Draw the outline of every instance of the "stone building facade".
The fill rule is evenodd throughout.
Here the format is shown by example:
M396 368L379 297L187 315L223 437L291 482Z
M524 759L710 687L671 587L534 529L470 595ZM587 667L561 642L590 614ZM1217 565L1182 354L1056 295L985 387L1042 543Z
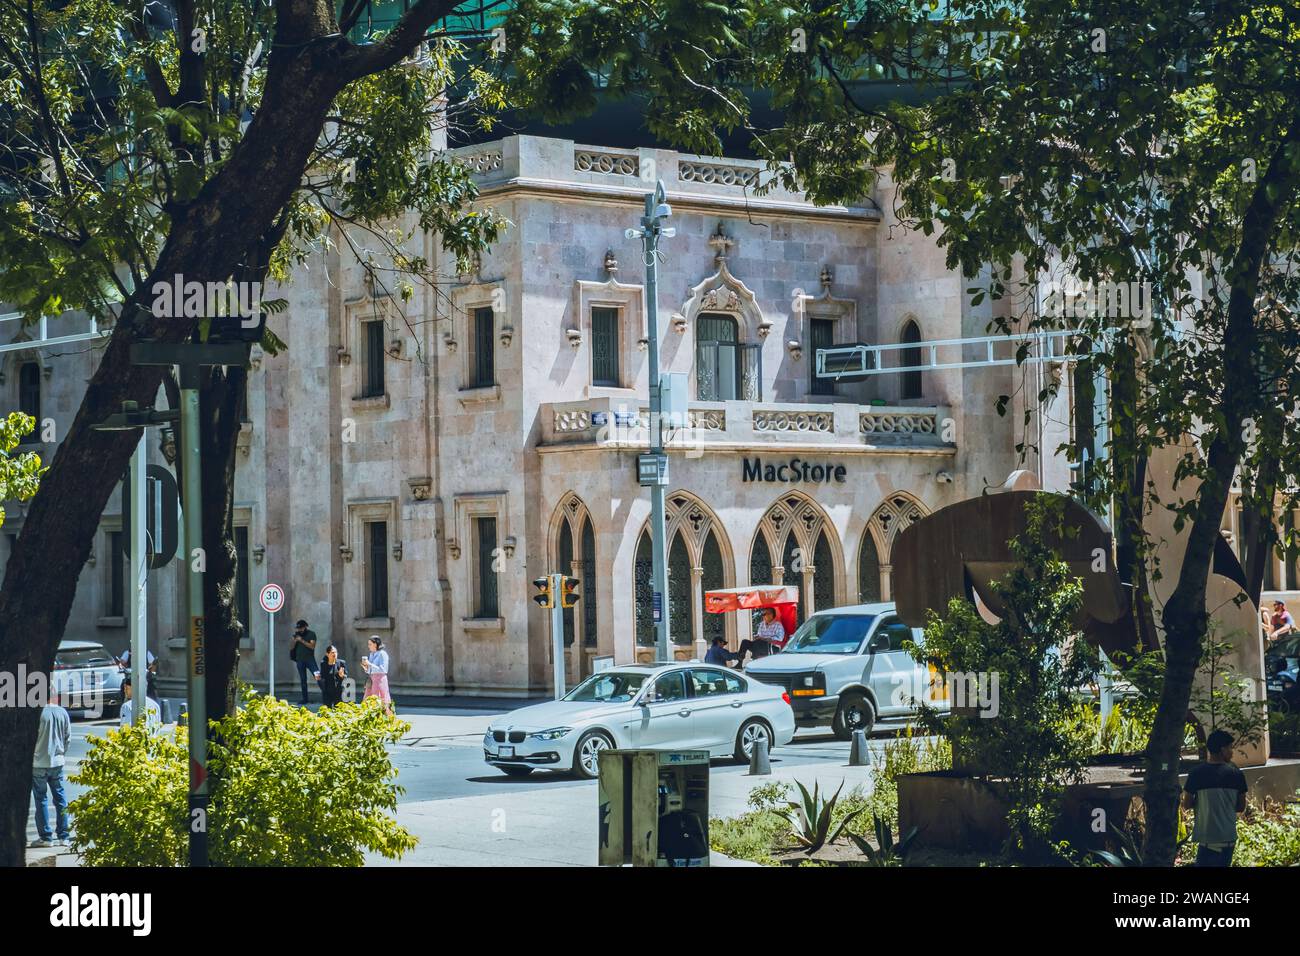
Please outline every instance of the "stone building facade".
M636 455L648 447L646 274L639 242L624 235L642 216L648 169L665 182L677 235L663 241L658 276L659 350L663 371L683 376L688 417L670 430L668 512L669 618L678 657L693 657L715 633L734 643L750 635L746 617L704 613L702 595L708 589L778 581L800 585L803 615L824 607L890 598L892 540L915 517L1002 484L1017 466L1018 415L997 415L997 396L1016 393L1018 370L1001 366L894 374L838 384L813 376L815 350L834 344L931 342L987 334L993 300L975 304L933 240L899 225L887 174L860 207L818 207L784 190L754 191L765 175L755 161L586 146L562 139L517 136L457 151L475 171L482 198L512 224L468 275L443 262L438 292L419 286L405 301L370 284L348 241L315 255L280 292L290 305L269 322L290 348L276 357L255 352L237 469L235 519L248 628L240 674L264 686L274 654L278 685L290 691L289 630L299 616L351 661L375 633L390 647L395 693L523 696L549 689L552 669L549 613L533 604L531 579L559 570L579 578L580 603L564 617L569 682L590 673L598 656L625 662L650 656L648 490L637 484ZM115 494L82 579L67 635L125 648L121 562L113 556L122 519ZM96 354L94 348L34 360L12 352L0 368L4 398L17 407L40 375L41 411L62 428L73 415ZM184 674L182 566L177 563L150 576L150 636L165 680ZM289 599L272 639L256 593L269 581L285 586ZM1042 484L1054 488L1069 480L1047 456ZM165 443L152 436L151 457L165 463ZM437 244L423 236L421 253L438 262Z

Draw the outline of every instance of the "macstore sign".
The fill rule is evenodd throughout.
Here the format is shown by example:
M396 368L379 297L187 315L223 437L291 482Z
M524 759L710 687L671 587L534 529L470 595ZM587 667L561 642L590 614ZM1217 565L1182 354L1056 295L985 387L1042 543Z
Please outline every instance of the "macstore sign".
M847 470L845 465L808 461L796 457L780 464L764 463L762 458L742 460L742 482L750 482L823 483L833 481L842 484L846 479Z

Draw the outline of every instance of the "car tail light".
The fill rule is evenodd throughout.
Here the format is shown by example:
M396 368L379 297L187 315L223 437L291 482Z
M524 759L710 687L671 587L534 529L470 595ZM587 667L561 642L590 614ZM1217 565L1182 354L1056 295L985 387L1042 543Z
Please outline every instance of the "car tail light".
M792 707L792 701L790 696L788 692L783 691L781 696L783 701L788 705Z

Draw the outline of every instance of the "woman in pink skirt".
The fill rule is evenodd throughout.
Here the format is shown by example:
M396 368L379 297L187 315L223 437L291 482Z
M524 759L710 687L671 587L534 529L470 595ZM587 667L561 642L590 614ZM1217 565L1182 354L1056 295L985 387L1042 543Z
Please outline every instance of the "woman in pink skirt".
M373 636L368 641L369 653L366 659L361 661L362 668L369 674L369 681L363 699L373 696L383 701L386 712L392 714L391 698L388 685L389 657L388 652L384 650L382 640L377 636Z

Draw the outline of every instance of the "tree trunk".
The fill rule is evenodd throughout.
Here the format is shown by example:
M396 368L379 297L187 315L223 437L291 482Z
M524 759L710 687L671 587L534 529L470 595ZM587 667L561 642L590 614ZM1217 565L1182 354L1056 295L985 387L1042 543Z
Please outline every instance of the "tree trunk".
M0 671L49 672L75 596L77 578L89 555L103 509L124 472L138 433L92 431L91 425L120 410L123 400L134 400L144 407L154 404L162 374L158 367L132 367L129 358L130 344L143 339L176 343L188 339L198 321L155 318L149 310L154 284L181 275L185 281L222 281L257 258L256 245L271 229L298 186L335 94L355 72L347 60L353 48L342 41L293 44L295 53L274 53L262 106L234 155L191 204L176 211L165 246L150 277L126 302L73 422L33 500L0 588ZM39 716L35 708L0 708L0 766L11 769L0 775L0 866L22 866L30 792L25 773L11 770L30 766ZM296 14L282 12L279 35Z
M203 580L206 642L206 695L209 720L219 720L233 711L236 703L239 643L244 634L237 604L238 555L233 541L233 505L237 440L240 430L246 378L245 369L232 367L225 371L214 369L206 376L200 394L201 439L204 468L201 480L203 501L202 535L207 565Z

